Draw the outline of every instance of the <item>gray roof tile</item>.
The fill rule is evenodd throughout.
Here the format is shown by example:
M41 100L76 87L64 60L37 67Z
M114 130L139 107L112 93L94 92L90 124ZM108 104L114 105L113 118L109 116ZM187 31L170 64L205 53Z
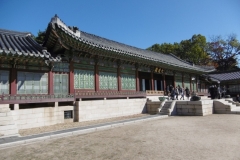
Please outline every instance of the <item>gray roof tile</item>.
M224 81L235 80L240 80L240 71L232 71L234 72L220 73L215 73L209 74L209 77L211 77L220 81Z
M51 61L59 61L62 60L58 57L55 58L51 56L52 55L48 52L40 45L34 40L33 39L31 33L27 32L21 32L13 31L2 29L0 29L0 55L3 54L7 55L8 56L17 56L15 57L22 56L26 56L38 58L45 58L50 60Z
M138 48L128 45L114 41L104 38L91 34L81 31L74 32L70 29L69 29L65 23L60 20L56 15L55 17L53 17L50 23L52 24L53 28L55 28L55 25L67 34L79 41L80 41L89 45L107 50L112 51L117 53L115 54L124 54L134 56L141 58L150 60L173 66L175 66L192 70L205 72L209 72L211 70L196 66L195 66L185 61L184 61L177 57L172 54L164 54Z

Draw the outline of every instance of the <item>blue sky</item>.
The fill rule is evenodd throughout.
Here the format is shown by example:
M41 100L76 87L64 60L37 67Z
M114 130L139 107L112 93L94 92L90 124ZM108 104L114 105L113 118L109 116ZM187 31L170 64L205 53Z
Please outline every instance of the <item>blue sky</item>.
M211 36L216 35L226 36L233 33L237 34L240 41L240 0L65 0L67 1L59 0L0 0L0 14L2 15L0 19L0 28L19 31L28 31L36 35L39 30L44 30L47 26L51 19L56 13L68 26L77 26L80 30L113 40L130 45L145 49L156 43L172 43L191 38L195 34L203 34L209 41Z

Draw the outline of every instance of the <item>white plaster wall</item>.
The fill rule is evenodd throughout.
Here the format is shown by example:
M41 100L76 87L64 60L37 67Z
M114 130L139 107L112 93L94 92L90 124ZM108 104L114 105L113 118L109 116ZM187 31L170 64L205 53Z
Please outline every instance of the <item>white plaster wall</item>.
M104 100L82 101L80 101L76 102L76 108L75 110L78 114L75 113L75 120L78 120L79 122L84 121L95 120L108 118L124 116L131 115L135 114L146 113L146 98L141 98L139 99L124 99Z
M19 129L25 129L39 127L53 125L59 123L64 123L64 111L69 110L73 110L73 106L61 106L57 107L52 107L34 108L27 109L13 110L11 111L13 118L14 121Z

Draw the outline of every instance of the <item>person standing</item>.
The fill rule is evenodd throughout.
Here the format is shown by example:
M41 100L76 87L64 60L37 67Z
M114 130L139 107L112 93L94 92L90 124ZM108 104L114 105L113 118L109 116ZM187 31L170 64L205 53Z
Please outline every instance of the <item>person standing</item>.
M240 103L240 100L239 93L236 97L236 101Z
M189 91L188 87L186 87L185 91L187 99L189 100L190 94L190 89Z
M178 101L179 90L177 86L175 89L176 100L177 99Z
M179 91L181 96L180 99L181 101L182 97L184 101L184 88L182 87L181 86Z

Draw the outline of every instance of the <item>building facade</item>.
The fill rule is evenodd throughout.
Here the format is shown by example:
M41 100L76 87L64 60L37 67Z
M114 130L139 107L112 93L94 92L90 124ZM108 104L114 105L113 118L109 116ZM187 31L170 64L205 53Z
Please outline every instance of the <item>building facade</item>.
M81 31L76 27L69 27L61 21L59 17L54 16L49 23L46 31L46 35L44 44L40 45L34 41L30 33L25 33L0 29L0 104L9 105L13 118L16 122L19 129L28 128L66 122L69 118L72 121L81 121L115 117L146 112L145 108L146 98L150 96L158 96L166 94L166 89L168 85L187 87L192 91L199 92L206 92L204 83L200 84L199 77L203 74L207 74L209 70L193 65L180 59L172 54L168 55L141 49L94 35ZM30 113L33 115L30 120L21 115Z

